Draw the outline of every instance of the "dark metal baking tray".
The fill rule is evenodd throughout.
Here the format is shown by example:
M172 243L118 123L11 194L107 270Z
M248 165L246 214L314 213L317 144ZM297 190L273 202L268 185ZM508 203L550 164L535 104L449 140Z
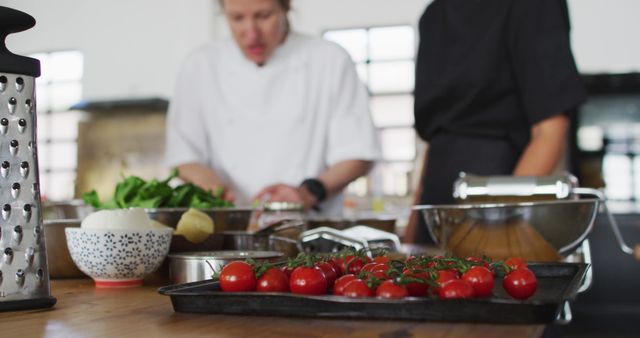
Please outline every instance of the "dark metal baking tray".
M217 281L211 280L166 286L157 290L160 294L170 296L175 312L220 314L347 318L463 322L489 323L532 324L548 323L555 320L564 302L573 300L589 265L579 263L529 264L538 279L538 289L532 297L524 301L515 300L508 296L502 287L502 278L497 276L492 297L461 300L444 300L433 297L418 298L412 297L399 300L393 300L374 298L350 298L330 295L322 296L308 296L285 293L259 293L255 292L233 293L222 292Z

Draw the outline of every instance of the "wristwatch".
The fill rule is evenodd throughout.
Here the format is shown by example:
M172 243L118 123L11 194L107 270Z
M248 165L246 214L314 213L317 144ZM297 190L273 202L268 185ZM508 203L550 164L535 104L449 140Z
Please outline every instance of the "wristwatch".
M327 195L326 187L324 185L320 180L313 178L308 178L303 181L300 186L306 188L316 199L316 206L313 207L316 208L318 204L326 199Z

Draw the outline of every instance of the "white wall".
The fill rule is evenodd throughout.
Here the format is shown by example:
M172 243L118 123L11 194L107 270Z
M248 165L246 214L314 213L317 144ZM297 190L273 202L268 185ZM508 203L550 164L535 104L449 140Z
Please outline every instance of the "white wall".
M581 72L589 73L602 72L617 72L640 71L640 0L569 0L572 24L572 43L576 61Z
M22 54L53 50L80 49L85 55L84 99L100 99L154 96L170 97L179 65L189 51L208 40L229 34L217 7L217 0L0 0L0 4L27 12L37 19L36 27L26 32L10 35L6 42L12 51ZM584 72L640 70L640 22L637 18L640 8L640 0L569 0L573 25L573 48L579 68ZM429 0L293 0L292 26L299 31L316 35L327 29L380 25L411 24L415 26Z
M213 36L214 1L210 0L52 0L0 0L1 5L24 11L36 18L37 23L35 27L27 31L10 35L7 40L8 49L19 54L70 49L83 51L85 64L83 90L84 99L123 98L157 96L168 97L173 90L174 81L179 65L187 53Z
M329 29L384 25L413 25L417 28L419 18L430 0L306 0L293 0L291 16L292 25L297 31L319 35L324 31Z

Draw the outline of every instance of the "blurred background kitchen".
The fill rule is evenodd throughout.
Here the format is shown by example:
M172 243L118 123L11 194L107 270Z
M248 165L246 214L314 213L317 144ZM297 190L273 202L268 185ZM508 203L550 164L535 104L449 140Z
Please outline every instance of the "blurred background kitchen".
M32 14L37 20L36 27L15 37L10 35L6 42L12 51L41 59L43 72L37 82L40 168L43 195L52 200L66 200L94 188L106 197L121 173L163 178L169 170L160 166L163 152L164 113L173 90L178 69L187 53L209 40L229 35L228 28L215 0L190 0L184 3L144 0L114 2L59 0L54 2L39 0L2 0L3 4ZM368 176L349 186L348 212L387 214L398 218L398 232L402 233L425 146L416 138L413 128L412 95L418 19L429 0L402 0L402 6L383 0L318 1L296 0L290 17L296 31L321 36L339 43L352 55L362 80L369 88L373 118L382 138L384 161ZM640 3L632 0L616 0L611 4L595 0L569 0L573 50L580 71L584 74L592 98L581 109L573 135L574 151L567 165L584 186L604 187L609 199L629 202L626 207L635 206L640 193L640 158L636 159L640 135L640 77L636 73L640 68L640 45L632 43L631 37L640 30L640 23L633 18L640 8Z
M103 196L108 196L123 173L147 178L167 176L168 168L162 167L165 113L179 67L187 54L202 43L230 34L215 0L121 0L109 1L87 0L1 0L0 4L29 13L38 20L35 28L8 38L6 43L13 52L38 58L42 66L42 76L37 79L39 160L42 192L50 201L78 198L85 191L95 189ZM345 212L362 217L388 217L396 220L396 232L401 236L407 223L425 147L415 134L413 127L413 89L418 20L429 0L293 0L290 18L295 31L324 37L339 43L351 54L362 80L369 89L372 115L382 140L384 160L365 178L360 179L349 186ZM640 242L640 122L640 48L638 43L640 0L568 0L572 25L572 46L576 62L587 86L589 100L580 108L568 143L571 151L564 166L578 177L582 186L603 188L625 236L632 243ZM631 325L627 319L640 316L640 294L631 292L640 282L638 262L619 251L604 217L599 217L591 239L596 271L593 289L578 300L573 325L589 328L591 315L597 315L603 331ZM626 277L615 282L603 276L623 273Z

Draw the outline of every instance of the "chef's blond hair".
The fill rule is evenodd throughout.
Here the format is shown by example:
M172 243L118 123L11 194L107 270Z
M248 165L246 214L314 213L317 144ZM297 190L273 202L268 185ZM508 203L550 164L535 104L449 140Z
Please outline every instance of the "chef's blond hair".
M283 9L287 12L290 10L291 0L277 0L277 1ZM223 8L224 6L224 0L219 0L220 7Z

